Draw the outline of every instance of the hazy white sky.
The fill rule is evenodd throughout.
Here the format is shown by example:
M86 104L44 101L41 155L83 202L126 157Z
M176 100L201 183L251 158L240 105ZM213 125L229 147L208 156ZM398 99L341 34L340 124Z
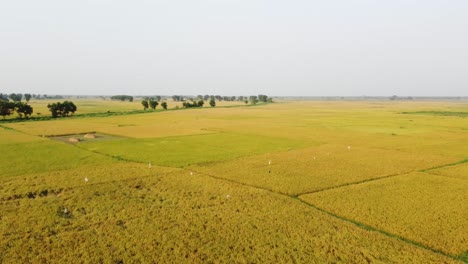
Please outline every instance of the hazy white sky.
M317 1L239 0L182 1L130 0L0 0L0 93L22 92L54 94L201 94L246 95L262 93L270 95L306 95L310 96L337 95L429 95L468 95L468 0L394 0L390 1L370 0Z

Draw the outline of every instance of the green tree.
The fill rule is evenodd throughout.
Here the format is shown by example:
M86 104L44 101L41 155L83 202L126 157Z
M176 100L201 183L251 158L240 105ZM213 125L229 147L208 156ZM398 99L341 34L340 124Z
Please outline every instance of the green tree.
M257 96L250 96L250 103L255 105L256 103L257 105L258 101Z
M73 102L69 101L64 101L62 105L63 105L63 108L64 116L69 116L70 114L72 115L76 112L77 108L75 104Z
M143 104L144 110L148 109L149 105L147 100L142 100L141 102L142 106Z
M28 102L29 102L32 96L31 94L27 93L23 95L25 96L24 97L27 103Z
M173 101L182 101L183 97L182 96L174 95L172 97Z
M59 102L55 102L57 103L48 104L47 106L52 115L53 118L55 118L59 116L60 115L60 111L61 103Z
M11 93L9 96L10 99L15 102L20 102L23 96L23 95L19 93L17 94L15 93Z
M4 117L3 118L12 114L15 108L15 103L7 101L1 100L0 101L0 115Z
M200 107L203 107L204 103L204 101L203 100L199 100L197 104L199 108Z
M161 99L161 95L160 97L159 95L155 97L156 99L156 101L160 102L162 98Z
M162 101L161 106L163 109L167 109L167 102L163 102Z
M150 108L154 110L157 106L158 104L158 102L154 100L150 99L148 102Z
M265 95L260 94L259 96L258 94L258 99L261 103L262 102L266 103L268 99L268 97L269 96Z
M33 112L33 108L29 105L26 103L20 102L16 102L15 105L14 109L15 109L21 119L23 116L24 115L27 119Z
M215 107L216 105L216 103L214 99L210 99L209 103L211 107Z
M46 105L54 118L59 117L65 117L75 113L77 109L76 105L73 102L69 101L64 101L63 103L59 102L54 103Z
M8 102L9 101L8 96L8 95L1 93L0 94L0 101L4 101Z
M133 96L125 95L114 95L116 96L111 96L111 100L117 100L124 101L128 100L129 102L133 102Z

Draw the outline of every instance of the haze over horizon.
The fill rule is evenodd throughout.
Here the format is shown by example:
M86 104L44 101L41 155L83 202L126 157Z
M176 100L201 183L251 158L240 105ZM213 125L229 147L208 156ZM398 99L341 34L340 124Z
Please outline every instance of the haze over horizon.
M126 94L136 95L153 94L167 95L178 94L189 95L204 94L238 95L263 94L274 96L468 96L468 1L402 1L288 1L180 1L123 1L97 0L93 1L20 0L0 2L0 93L71 94L105 95Z

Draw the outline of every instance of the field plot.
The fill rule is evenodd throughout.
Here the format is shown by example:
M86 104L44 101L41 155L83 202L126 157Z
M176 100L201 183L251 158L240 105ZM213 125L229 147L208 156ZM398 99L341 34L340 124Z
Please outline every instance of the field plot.
M84 165L96 164L103 164L116 162L110 158L96 154L59 142L52 141L47 139L42 140L35 142L11 144L1 144L2 156L0 160L0 177L11 176L67 169L73 168L77 168Z
M131 139L101 142L84 142L79 144L80 147L93 151L129 160L143 162L149 162L164 166L182 167L191 164L229 159L247 155L252 155L272 151L279 151L294 148L303 147L305 144L298 140L264 137L249 135L226 133L217 133L215 134L199 135L150 139Z
M203 117L212 114L217 115L215 109L190 109L190 111L186 110L159 112L118 116L81 118L74 120L69 119L5 124L5 126L26 133L39 136L56 136L86 133L92 131L112 135L136 138L148 138L163 137L183 135L207 134L215 132L209 130L208 127L219 127L227 121L219 120L210 120ZM229 109L220 109L223 110L231 110Z
M466 180L436 176L424 173L413 173L390 178L326 191L308 195L300 196L301 199L333 213L410 239L453 255L462 255L468 253L468 195L468 184Z
M269 192L200 176L193 177L183 173L162 173L150 178L132 169L126 173L133 174L134 179L113 181L96 184L76 186L57 196L2 202L2 219L0 226L4 238L0 241L0 260L14 262L38 262L54 260L62 262L72 262L78 259L84 262L131 262L136 259L142 262L192 262L196 263L217 262L342 262L346 263L373 262L397 262L456 263L451 259L409 244L405 244L375 232L370 232L332 218L296 200Z
M191 167L194 171L199 171L238 182L256 186L291 195L298 195L304 193L313 192L361 181L418 170L456 161L456 159L437 155L416 155L404 152L358 147L339 145L322 145L303 149L272 153L237 159L211 164L202 164Z
M176 171L179 169L174 168L153 166L152 164L151 168L144 164L139 163L119 162L114 162L110 168L108 164L104 165L83 165L79 168L51 171L40 173L28 174L24 174L19 177L17 176L0 178L0 200L6 201L21 198L26 198L45 197L51 195L58 195L72 188L125 180L133 179L135 177L151 177Z
M44 141L46 139L42 139L35 136L32 136L21 133L19 133L15 131L10 128L0 126L0 145L4 145L22 143L36 142L40 141Z
M99 142L104 141L115 140L124 139L124 138L116 136L103 134L101 133L96 133L92 132L90 133L76 134L57 136L49 137L50 139L61 142L66 143L72 143L70 144L81 142Z

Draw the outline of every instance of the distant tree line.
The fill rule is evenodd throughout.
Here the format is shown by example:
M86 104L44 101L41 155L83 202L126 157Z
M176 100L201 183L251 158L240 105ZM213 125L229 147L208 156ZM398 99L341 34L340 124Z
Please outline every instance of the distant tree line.
M156 98L150 97L145 97L141 102L142 105L144 109L145 110L149 108L153 110L155 110L157 106L158 106L161 99L161 97L159 96L154 97ZM161 106L163 109L167 109L167 102L161 102Z
M204 101L203 100L193 101L192 99L189 103L189 101L184 101L182 105L184 108L199 107L203 107L204 103Z
M394 95L392 96L388 99L393 100L413 100L413 97L410 96L406 97L401 97Z
M48 98L62 98L62 96L54 96L50 97L46 95L41 96L33 94L25 93L24 95L20 93L12 93L8 95L6 94L0 93L0 115L4 118L16 112L20 118L28 118L32 115L33 111L33 107L28 104L31 98ZM73 114L77 109L76 105L70 101L65 101L61 103L60 102L49 104L47 105L53 117L63 117L68 116ZM26 102L22 102L23 98Z
M134 99L133 96L125 95L116 95L111 97L111 100L115 100L126 101L133 102Z
M43 99L63 99L63 96L59 95L49 96L51 95L42 94L44 95L26 93L24 94L18 93L4 94L0 93L0 100L11 100L15 102L19 102L23 99L27 102L28 102L32 99L40 100Z
M192 101L192 103L188 103L185 105L192 105L186 107L194 107L194 102L198 99L197 103L201 100L207 101L209 100L214 102L217 101L241 101L245 103L246 104L250 103L251 104L256 104L259 102L267 103L269 102L273 102L272 98L270 98L266 95L261 94L257 96L232 96L210 95L198 95L194 98L192 97L186 97L179 95L174 95L172 96L172 100L177 102L182 101L182 102L187 101ZM211 106L214 106L216 104L213 105L210 103Z

